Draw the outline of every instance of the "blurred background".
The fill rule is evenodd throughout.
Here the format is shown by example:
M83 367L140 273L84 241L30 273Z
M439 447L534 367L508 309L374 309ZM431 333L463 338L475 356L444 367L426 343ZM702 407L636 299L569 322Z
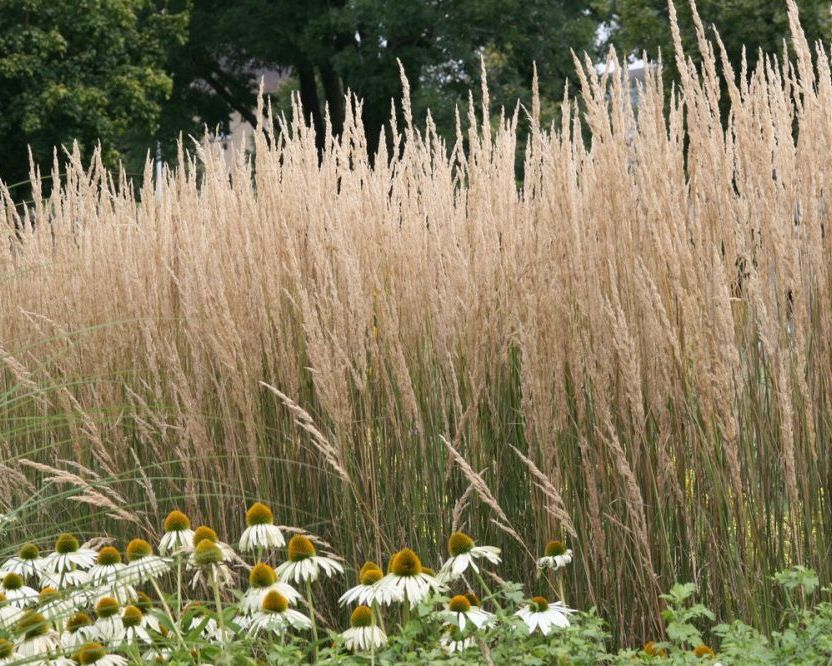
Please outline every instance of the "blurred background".
M51 167L54 147L78 142L85 157L100 140L108 167L123 163L128 175L140 174L145 158L159 150L167 161L174 157L179 134L203 137L206 129L230 151L247 148L241 131L255 123L256 96L261 79L276 113L290 106L293 93L298 93L308 116L320 131L327 108L336 134L343 120L344 95L349 90L364 100L363 118L371 151L377 147L394 98L400 98L399 58L409 78L419 121L429 107L441 134L453 131L455 106L467 104L468 89L479 87L481 58L486 64L494 109L530 102L533 62L539 70L543 120L556 120L567 81L574 86L572 51L602 63L611 46L639 61L645 51L651 63L671 53L666 0L233 0L0 0L0 178L18 201L25 196L29 177L29 146L36 161ZM743 42L768 51L780 51L788 30L785 0L701 0L698 7L705 23L718 27L734 65L740 68ZM810 40L830 36L830 0L799 0L802 22ZM689 8L680 1L678 9L685 42L692 45L693 33ZM756 61L756 49L746 54L750 66Z

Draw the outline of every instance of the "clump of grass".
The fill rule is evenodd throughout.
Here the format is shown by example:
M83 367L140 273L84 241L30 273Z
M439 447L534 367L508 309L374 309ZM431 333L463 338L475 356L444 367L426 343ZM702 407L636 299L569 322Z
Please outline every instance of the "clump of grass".
M521 580L534 553L556 533L567 537L577 556L567 579L577 606L597 606L621 635L655 637L661 629L659 592L675 580L693 580L719 617L738 613L764 628L776 625L766 573L801 561L830 578L829 420L832 355L828 218L832 87L829 53L808 47L790 0L794 62L763 58L755 71L734 72L700 29L701 72L687 62L677 42L678 88L668 98L659 71L649 72L635 110L621 68L607 77L580 63L581 99L565 101L560 127L541 128L533 108L521 188L514 179L520 112L494 119L470 106L466 130L447 140L413 126L405 96L405 119L370 162L357 105L349 106L342 136L328 138L322 156L302 114L266 121L255 136L256 155L228 168L219 152L199 145L165 176L158 199L149 171L139 192L95 158L87 169L73 150L61 185L44 198L34 172L34 205L22 212L3 189L0 214L7 241L0 255L0 504L27 513L38 530L95 517L97 528L154 531L168 511L178 507L225 532L231 516L250 499L269 499L284 523L303 525L345 546L348 560L380 559L396 543L408 543L434 565L445 533L462 528L503 549L507 573ZM62 487L74 509L37 501ZM719 113L725 89L731 113L724 128Z

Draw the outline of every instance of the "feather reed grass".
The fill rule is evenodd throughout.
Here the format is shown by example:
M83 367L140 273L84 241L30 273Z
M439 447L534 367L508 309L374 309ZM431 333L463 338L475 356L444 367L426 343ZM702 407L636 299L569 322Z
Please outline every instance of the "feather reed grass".
M6 239L0 257L0 503L46 533L64 519L118 536L143 524L150 532L174 505L232 535L246 502L264 497L276 508L278 522L303 526L340 545L349 562L384 561L400 543L411 544L435 567L452 522L503 548L509 578L528 575L530 557L553 535L569 535L576 557L567 574L571 602L597 606L621 636L655 638L661 631L658 593L675 580L694 580L710 608L770 628L777 620L768 574L800 562L832 576L832 450L829 446L832 375L832 281L826 200L832 191L832 63L823 46L807 44L790 0L793 57L764 56L755 70L735 72L698 22L704 65L697 69L677 45L678 85L667 95L660 71L648 71L635 110L623 67L602 75L578 59L580 98L565 98L560 126L540 127L536 108L489 117L487 92L449 140L413 123L405 86L402 129L393 115L389 143L369 162L358 101L349 100L342 136L327 135L322 155L302 113L263 120L251 159L241 156L229 171L218 149L201 145L180 152L178 168L166 170L158 198L149 167L139 191L121 174L107 173L96 155L86 168L77 149L68 152L66 174L56 156L52 178L63 185L44 196L34 167L34 205L20 210L0 187L0 222ZM39 500L68 485L76 488L71 508ZM530 125L521 185L515 167L519 133ZM726 94L730 113L725 126L719 112Z

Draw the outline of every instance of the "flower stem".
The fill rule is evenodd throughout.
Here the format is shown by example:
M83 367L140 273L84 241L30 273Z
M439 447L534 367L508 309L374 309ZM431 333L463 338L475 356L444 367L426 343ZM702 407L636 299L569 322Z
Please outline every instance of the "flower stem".
M224 619L219 586L219 579L216 569L212 568L211 580L214 593L214 598L218 617L218 621L220 628L220 632L223 642L225 641L225 634L226 636Z
M376 620L375 613L371 612L371 630L373 637L371 640L370 651L371 649L371 666L375 666L375 636L374 638L375 620Z
M181 554L176 557L177 568L176 589L177 587L176 608L176 612L177 620L181 619L182 605L182 557Z
M499 603L493 595L489 587L488 587L479 571L475 571L474 574L488 598L490 599L497 610L501 610L501 607Z
M170 608L165 599L164 596L155 579L151 579L151 583L163 607L165 613L168 617L171 623L172 628L180 645L187 651L187 647L182 636L177 622L174 618Z
M381 609L377 601L373 601L372 606L374 611L377 615L381 629L386 633L386 629L383 618L382 614Z
M318 638L315 614L312 595L311 581L307 578L306 583L306 591L313 638L312 653L312 662L317 664L317 648Z

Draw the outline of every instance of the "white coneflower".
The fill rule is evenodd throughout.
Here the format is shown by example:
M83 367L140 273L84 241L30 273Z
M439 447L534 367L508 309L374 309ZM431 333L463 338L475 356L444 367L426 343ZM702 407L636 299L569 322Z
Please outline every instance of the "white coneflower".
M40 576L40 583L41 587L52 587L63 590L70 588L81 587L86 586L90 581L88 572L80 569L70 570L59 573L53 572L44 567L41 571Z
M142 654L143 663L167 663L173 654L173 652L170 648L160 647L153 647Z
M457 625L448 625L439 640L441 649L449 655L457 652L461 652L475 646L476 642L474 638L470 636L466 636Z
M341 634L345 641L346 648L352 651L372 651L384 647L387 642L387 637L384 631L373 623L373 611L367 605L360 605L353 612L350 619L351 626Z
M287 561L278 566L276 572L280 579L285 582L291 581L297 583L316 580L321 572L330 577L337 573L343 573L343 566L337 561L331 558L317 555L315 547L308 537L301 535L295 535L289 541L287 551Z
M200 636L204 639L216 643L227 643L233 636L230 630L221 627L215 618L209 615L209 611L198 602L194 602L188 606L183 614L182 623L185 633L189 633L200 627Z
M547 599L540 596L532 597L532 601L514 614L524 621L531 634L537 629L545 636L549 634L553 627L562 628L568 628L569 624L568 615L576 611L567 607L561 602L549 603Z
M232 575L229 567L225 564L223 553L215 542L206 539L199 542L194 551L191 558L190 569L196 569L192 581L192 586L196 587L200 582L204 582L208 585L222 587L228 586L232 581Z
M128 660L120 655L108 654L104 646L98 643L87 643L81 647L75 657L76 662L81 665L114 666L126 666Z
M4 576L8 573L16 573L28 580L35 579L39 577L41 569L45 564L45 558L40 557L40 550L37 545L30 543L26 543L19 549L18 554L8 559L0 568L0 578Z
M565 566L572 562L572 550L567 548L560 540L553 540L547 543L544 556L537 560L537 566L541 569L549 569L556 570Z
M261 631L275 633L281 633L289 626L299 629L310 629L313 625L307 616L289 607L288 599L274 589L265 595L260 609L252 615L249 625L249 632L253 634Z
M273 513L269 507L264 504L257 502L250 507L246 513L246 528L240 538L239 547L242 552L253 552L265 549L282 548L286 542L280 529L274 525Z
M19 663L19 660L14 653L15 646L11 641L4 638L0 638L0 666L5 666L9 664Z
M228 562L239 559L234 550L230 545L219 540L217 533L211 528L207 526L200 526L195 530L190 546L186 549L190 554L189 563L193 564L193 555L196 548L202 540L208 540L215 544L221 550L223 557L223 561Z
M244 594L241 603L241 608L244 614L250 615L257 611L261 608L264 597L271 591L276 591L283 595L291 605L295 605L301 597L300 593L289 584L278 581L276 573L272 567L262 562L254 566L249 573L249 587Z
M139 591L133 605L139 609L143 615L143 621L146 626L158 633L162 631L160 622L155 611L152 599L146 593Z
M144 625L151 628L157 633L162 633L162 627L157 616L156 611L153 607L153 600L142 591L137 594L133 605L141 611L144 618Z
M18 657L25 658L43 657L58 650L59 646L58 634L44 615L30 611L17 623L16 630L19 636L16 651Z
M95 607L96 620L93 626L93 631L96 638L105 642L115 642L123 638L124 634L124 625L120 613L120 605L117 599L113 597L103 597L96 602Z
M501 563L500 554L500 549L492 546L477 546L471 537L462 532L455 532L449 537L448 544L449 559L444 562L437 575L437 579L441 582L449 582L460 578L469 568L478 574L480 570L475 560L483 559L493 564Z
M118 644L121 645L144 644L148 645L153 643L154 639L149 633L147 620L141 609L134 605L130 605L124 608L121 616L124 629L124 633Z
M84 604L86 600L86 595L79 595L76 591L69 594L64 594L52 587L47 587L40 590L38 602L39 602L38 611L44 615L49 620L57 625L62 622L76 612L80 606Z
M378 584L385 589L390 591L398 598L408 603L412 608L425 599L432 593L442 591L445 587L433 576L425 573L418 555L409 548L405 548L393 556L390 567L390 572Z
M63 632L60 637L60 641L63 648L68 651L75 651L83 645L93 640L95 636L95 632L92 619L86 612L78 612L67 621Z
M5 596L8 603L19 608L23 608L35 604L38 598L38 592L34 589L26 585L22 575L15 573L9 573L4 576L0 585L0 590Z
M16 605L9 602L5 594L0 591L0 629L9 629L21 619L25 613L25 610Z
M122 561L121 554L117 549L111 546L104 546L97 554L96 563L88 572L91 583L101 588L101 594L116 597L120 603L124 604L135 600L137 593L134 587L123 581L126 566Z
M74 535L65 533L60 535L56 541L54 552L46 557L42 568L44 573L57 574L59 578L57 588L64 587L63 578L68 572L78 570L87 570L95 564L97 554L95 550L81 547L78 540Z
M150 543L142 539L133 539L128 545L125 551L127 563L118 576L119 581L128 585L134 585L155 579L168 572L171 563L169 559L154 554Z
M494 615L480 608L478 604L472 604L473 595L456 595L450 599L444 610L440 611L438 614L441 620L456 625L462 630L472 625L478 629L494 621Z
M194 530L192 530L190 521L186 514L178 510L174 510L169 513L165 520L163 525L165 532L159 544L159 553L163 556L169 556L183 551L187 551L191 548L194 535Z
M389 588L381 584L384 575L380 567L375 562L366 562L359 572L359 584L346 591L339 599L339 605L350 605L356 603L372 607L375 602L381 605L390 605L395 602L402 602L401 590Z

